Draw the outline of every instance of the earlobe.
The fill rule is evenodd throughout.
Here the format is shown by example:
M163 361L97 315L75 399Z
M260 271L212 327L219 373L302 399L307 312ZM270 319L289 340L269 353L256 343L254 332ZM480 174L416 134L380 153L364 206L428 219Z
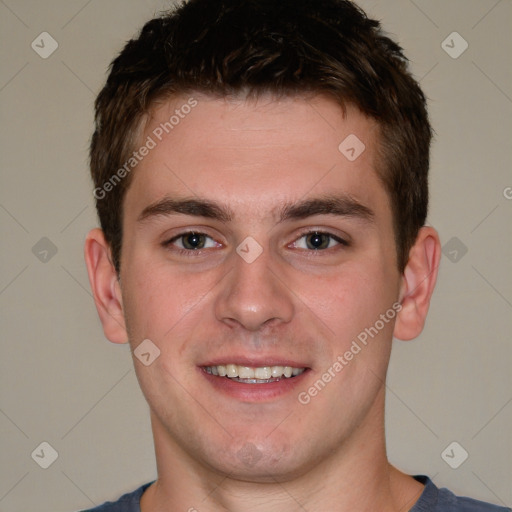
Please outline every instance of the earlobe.
M418 336L423 329L428 311L431 297L433 293L437 277L441 253L439 237L435 229L426 226L420 229L416 240L409 254L409 259L402 277L402 285L400 293L400 301L402 308L397 317L394 332L395 337L402 340L410 340Z
M124 317L120 286L117 274L110 257L110 247L106 241L102 230L97 228L90 231L85 241L84 254L90 283L96 306L103 328L106 337L113 343L126 343L128 339Z

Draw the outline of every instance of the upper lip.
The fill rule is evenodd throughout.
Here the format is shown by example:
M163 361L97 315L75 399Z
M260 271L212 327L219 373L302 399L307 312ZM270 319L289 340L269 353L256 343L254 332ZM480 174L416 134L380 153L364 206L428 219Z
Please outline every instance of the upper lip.
M273 356L263 357L260 356L256 357L231 355L223 357L215 358L199 365L201 367L208 367L231 364L248 367L260 367L283 366L288 366L296 368L308 368L307 364L291 360L284 357Z

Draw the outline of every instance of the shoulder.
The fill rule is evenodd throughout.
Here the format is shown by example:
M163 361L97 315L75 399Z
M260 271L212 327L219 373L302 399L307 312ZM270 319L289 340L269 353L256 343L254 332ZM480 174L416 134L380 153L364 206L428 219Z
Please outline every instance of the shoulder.
M122 496L115 502L109 501L99 506L81 511L79 512L140 512L140 501L144 491L154 482L150 482L143 485L137 489Z
M445 488L438 489L432 481L427 476L416 476L414 478L424 484L425 488L420 498L410 512L512 512L512 509L505 507L495 505L470 498L457 496L452 492Z

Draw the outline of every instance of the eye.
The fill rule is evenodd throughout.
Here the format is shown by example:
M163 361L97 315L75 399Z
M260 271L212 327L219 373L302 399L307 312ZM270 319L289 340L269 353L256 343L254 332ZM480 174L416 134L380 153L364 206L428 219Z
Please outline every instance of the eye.
M291 245L296 248L315 251L320 250L329 249L340 244L347 246L348 244L346 241L332 234L319 231L313 231L304 234L295 242Z
M190 231L176 236L164 243L165 246L173 245L174 246L181 250L188 251L192 251L217 247L219 244L209 236L203 233L194 232Z

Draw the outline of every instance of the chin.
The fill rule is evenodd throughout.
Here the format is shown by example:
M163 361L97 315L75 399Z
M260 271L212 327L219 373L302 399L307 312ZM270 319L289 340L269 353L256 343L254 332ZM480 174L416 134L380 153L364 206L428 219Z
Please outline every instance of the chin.
M271 443L268 438L246 437L244 438L232 439L229 444L215 454L208 453L206 456L208 465L216 472L235 480L250 482L273 483L277 481L285 482L296 478L307 472L307 466L311 466L311 458L305 457L303 450L297 450L298 443L291 443L287 441L278 442L274 438Z

